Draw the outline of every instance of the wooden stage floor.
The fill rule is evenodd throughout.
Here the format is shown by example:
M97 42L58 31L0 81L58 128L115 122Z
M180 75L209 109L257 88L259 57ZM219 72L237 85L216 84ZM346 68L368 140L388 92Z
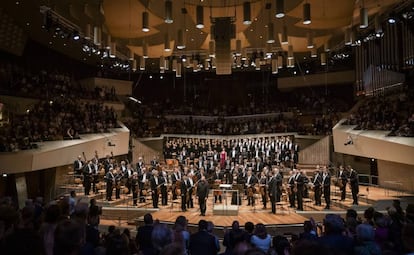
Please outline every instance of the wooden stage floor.
M102 200L97 200L103 207L103 219L107 219L121 217L130 221L134 221L140 224L145 213L151 213L154 219L170 224L174 223L176 218L181 215L185 216L188 220L189 225L197 225L200 219L204 219L208 221L212 221L217 228L229 228L234 220L238 220L242 226L247 222L260 223L267 225L287 226L300 225L311 217L317 221L321 221L327 213L335 213L344 215L347 209L353 208L362 216L364 210L371 206L380 211L385 211L387 207L392 206L392 200L399 199L404 210L408 203L414 203L414 194L370 186L360 186L359 201L359 206L352 205L352 198L349 190L347 190L347 197L345 201L340 201L339 196L339 190L335 187L332 188L331 197L331 206L330 210L325 210L324 198L322 196L322 206L315 206L310 199L304 202L304 211L298 211L294 208L289 208L289 202L277 206L276 214L272 214L270 208L270 202L264 210L260 198L256 198L256 207L247 206L247 200L242 199L242 205L238 206L237 215L218 215L213 212L213 202L214 196L210 194L207 206L206 216L201 216L196 199L194 199L194 208L190 208L184 212L181 211L181 200L176 200L172 203L170 199L168 206L161 206L157 209L153 208L150 196L147 196L147 201L136 206L132 206L132 201L130 195L122 195L121 199L112 203Z

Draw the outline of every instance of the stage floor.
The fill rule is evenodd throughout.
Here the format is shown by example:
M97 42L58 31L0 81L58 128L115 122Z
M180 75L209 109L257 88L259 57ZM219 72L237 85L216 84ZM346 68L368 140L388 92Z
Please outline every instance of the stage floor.
M359 201L359 205L352 205L351 191L347 191L347 197L345 201L340 201L339 196L339 190L335 187L332 188L331 197L331 208L328 210L324 210L325 204L322 196L322 206L315 206L311 199L304 199L304 211L299 211L294 208L289 208L289 203L285 202L277 205L276 215L271 213L270 202L265 210L258 195L256 201L256 206L247 206L247 201L243 196L241 205L237 207L237 215L233 215L234 211L229 211L226 216L226 203L223 198L223 203L216 205L224 206L224 210L220 210L220 216L213 212L213 202L214 196L210 194L207 206L206 216L201 216L196 199L194 199L194 208L189 208L184 213L181 209L181 200L169 201L168 205L157 208L152 208L152 202L148 194L146 203L141 203L136 206L132 206L132 202L131 195L121 195L121 200L117 200L112 202L108 202L101 199L97 199L98 203L103 206L103 219L124 219L140 224L145 213L151 213L154 219L170 224L174 223L176 218L181 215L185 216L188 220L189 225L197 225L200 219L211 221L219 228L229 228L234 220L238 220L242 226L247 222L260 223L267 225L287 226L300 225L311 217L318 221L322 221L324 217L327 213L335 213L344 215L347 209L353 208L362 216L363 211L369 207L373 207L379 211L385 211L387 207L391 206L394 199L399 199L404 210L408 203L414 203L414 195L409 193L370 186L360 186Z

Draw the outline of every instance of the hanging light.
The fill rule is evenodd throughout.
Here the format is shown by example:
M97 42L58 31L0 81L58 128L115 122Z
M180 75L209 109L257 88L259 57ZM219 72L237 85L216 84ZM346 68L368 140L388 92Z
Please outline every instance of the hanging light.
M211 65L212 69L215 69L216 67L216 60L213 56L213 58L211 58Z
M170 66L169 58L165 58L164 62L164 66L165 70L169 70Z
M101 27L97 26L95 26L94 29L94 44L96 45L100 45L101 43L101 41L102 37L101 39L102 34Z
M90 25L89 23L85 25L85 31L84 35L85 34L84 38L87 40L90 40L91 38L91 34L92 28L91 23Z
M312 31L308 31L310 32L307 32L307 47L308 49L312 49L314 46L313 39L313 35Z
M159 67L161 72L163 72L165 69L165 58L164 56L160 56L159 63Z
M277 74L278 72L278 70L277 59L272 59L271 62L272 70L272 74Z
M363 7L361 7L360 10L360 26L358 26L362 29L364 29L368 27L368 12L367 8Z
M379 38L383 36L383 30L381 22L379 15L376 15L374 20L375 32L376 37Z
M186 47L184 37L184 33L182 29L178 29L177 36L177 49L185 49Z
M170 0L166 0L165 3L165 23L169 24L173 23L172 8L172 1Z
M237 39L236 42L236 56L241 56L242 52L242 43L240 39Z
M285 16L284 7L284 0L276 0L276 12L275 17L278 18L283 18Z
M287 26L285 25L283 25L281 39L281 44L284 45L288 44Z
M204 13L203 6L199 5L197 5L196 10L196 27L200 29L204 28Z
M148 43L144 42L143 47L143 58L148 58Z
M291 59L295 58L293 56L293 47L294 46L290 45L288 47L288 60Z
M171 51L170 42L169 34L167 33L165 33L164 40L164 51L168 52Z
M182 77L182 63L180 62L177 63L176 72L176 76L177 78Z
M134 52L131 50L129 50L129 59L130 61L134 60L135 56Z
M196 59L194 59L192 64L193 64L192 68L193 66L193 72L198 72L199 71L198 60Z
M395 12L391 12L388 18L388 23L391 24L395 24L396 22L396 16Z
M145 70L145 58L142 56L140 56L140 65L139 69L141 70Z
M279 55L277 60L278 64L277 62L278 68L283 68L283 56L281 55Z
M111 42L110 52L109 56L112 58L115 58L116 56L117 51L116 48L116 42Z
M351 28L346 28L345 32L345 36L344 41L345 41L345 45L350 45L352 44L351 31L352 33Z
M292 58L288 58L287 68L288 67L289 68L293 68L295 65L295 61L293 57Z
M330 41L329 40L325 42L324 46L324 50L325 52L329 52L330 50Z
M303 24L307 25L310 24L311 24L311 7L310 3L305 3L303 6Z
M260 66L260 58L256 58L255 61L255 70L257 70L257 71L261 69Z
M249 1L245 1L243 4L243 24L246 25L250 25L252 23L251 18L251 5Z
M172 71L176 71L177 69L177 60L175 57L172 61Z
M111 36L112 35L108 34L107 35L106 47L105 48L109 50L111 49L111 45L112 39L111 41Z
M310 54L311 58L315 58L319 55L317 55L317 51L316 47L313 47L311 50L311 56Z
M214 57L215 55L215 42L214 40L210 40L209 43L209 57Z
M148 32L150 31L149 26L149 13L146 11L145 10L142 14L142 31L144 32Z
M133 59L132 62L132 71L134 71L134 73L137 69L137 63L136 59Z
M274 27L272 22L269 22L267 28L267 36L268 34L267 41L265 41L269 44L273 43L275 42L274 33Z
M321 58L321 64L322 66L326 65L327 61L326 63L326 53L324 52L322 52L320 56Z

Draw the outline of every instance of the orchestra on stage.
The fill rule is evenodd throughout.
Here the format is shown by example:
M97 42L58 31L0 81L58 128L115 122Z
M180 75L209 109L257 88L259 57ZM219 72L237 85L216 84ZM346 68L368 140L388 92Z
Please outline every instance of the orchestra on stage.
M215 204L223 203L224 195L221 189L224 184L234 192L230 192L230 203L237 205L244 203L255 208L258 206L266 209L270 208L270 213L276 213L277 203L284 203L299 211L304 210L304 201L311 201L316 206L324 206L324 209L330 209L331 203L331 185L336 185L342 201L346 199L346 188L349 183L353 204L358 205L358 173L350 166L345 167L341 165L336 169L325 166L318 166L314 169L308 170L310 174L303 170L296 168L297 156L284 156L297 154L298 146L288 137L270 139L244 139L225 141L203 139L189 141L181 138L167 139L164 150L165 156L171 157L160 163L158 157L154 157L149 164L145 163L142 157L134 164L125 159L119 161L112 155L108 155L101 160L96 153L90 161L80 156L74 161L74 168L77 174L82 175L85 195L105 190L106 201L121 199L121 194L130 195L133 206L137 206L141 203L145 203L151 198L152 207L157 208L174 203L180 203L182 211L193 208L197 202L200 207L201 215L205 214L206 204L210 191ZM221 145L221 150L215 147Z

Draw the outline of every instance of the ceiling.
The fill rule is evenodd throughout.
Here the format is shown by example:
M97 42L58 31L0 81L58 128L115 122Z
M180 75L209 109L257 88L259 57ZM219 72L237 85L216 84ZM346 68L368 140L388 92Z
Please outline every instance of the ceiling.
M39 6L46 6L72 24L84 35L87 24L102 27L102 44L106 45L107 35L117 44L117 48L127 56L128 50L141 57L143 53L143 45L148 44L148 54L150 58L158 58L162 56L173 56L197 54L207 54L211 37L211 25L210 18L225 17L233 17L235 21L235 39L231 40L231 52L236 49L236 39L241 40L242 48L248 51L270 51L275 52L288 51L288 45L280 45L283 26L287 27L288 40L295 53L309 53L307 35L312 34L315 47L321 51L325 43L329 43L333 47L343 43L345 29L359 24L359 14L361 6L365 6L368 10L371 26L373 18L376 14L389 13L391 9L402 0L285 0L285 18L275 18L276 6L276 0L172 0L172 11L173 23L169 24L164 22L165 10L165 0L36 0L23 2L7 0L2 0L2 4L10 4L12 12L16 12L16 19L31 21L31 30L37 30L36 26L41 27L42 16L39 12ZM246 1L250 2L252 23L248 25L243 25L243 5ZM200 29L196 28L196 5L203 5L204 21L204 28ZM303 25L303 4L308 2L311 6L311 24ZM180 29L184 30L186 48L181 50L176 49L177 31ZM269 45L266 42L268 33L267 28L269 23L273 23L276 42ZM142 11L148 11L150 32L142 32ZM172 51L168 52L164 51L165 34L169 35ZM40 39L45 37L45 32L31 32Z

